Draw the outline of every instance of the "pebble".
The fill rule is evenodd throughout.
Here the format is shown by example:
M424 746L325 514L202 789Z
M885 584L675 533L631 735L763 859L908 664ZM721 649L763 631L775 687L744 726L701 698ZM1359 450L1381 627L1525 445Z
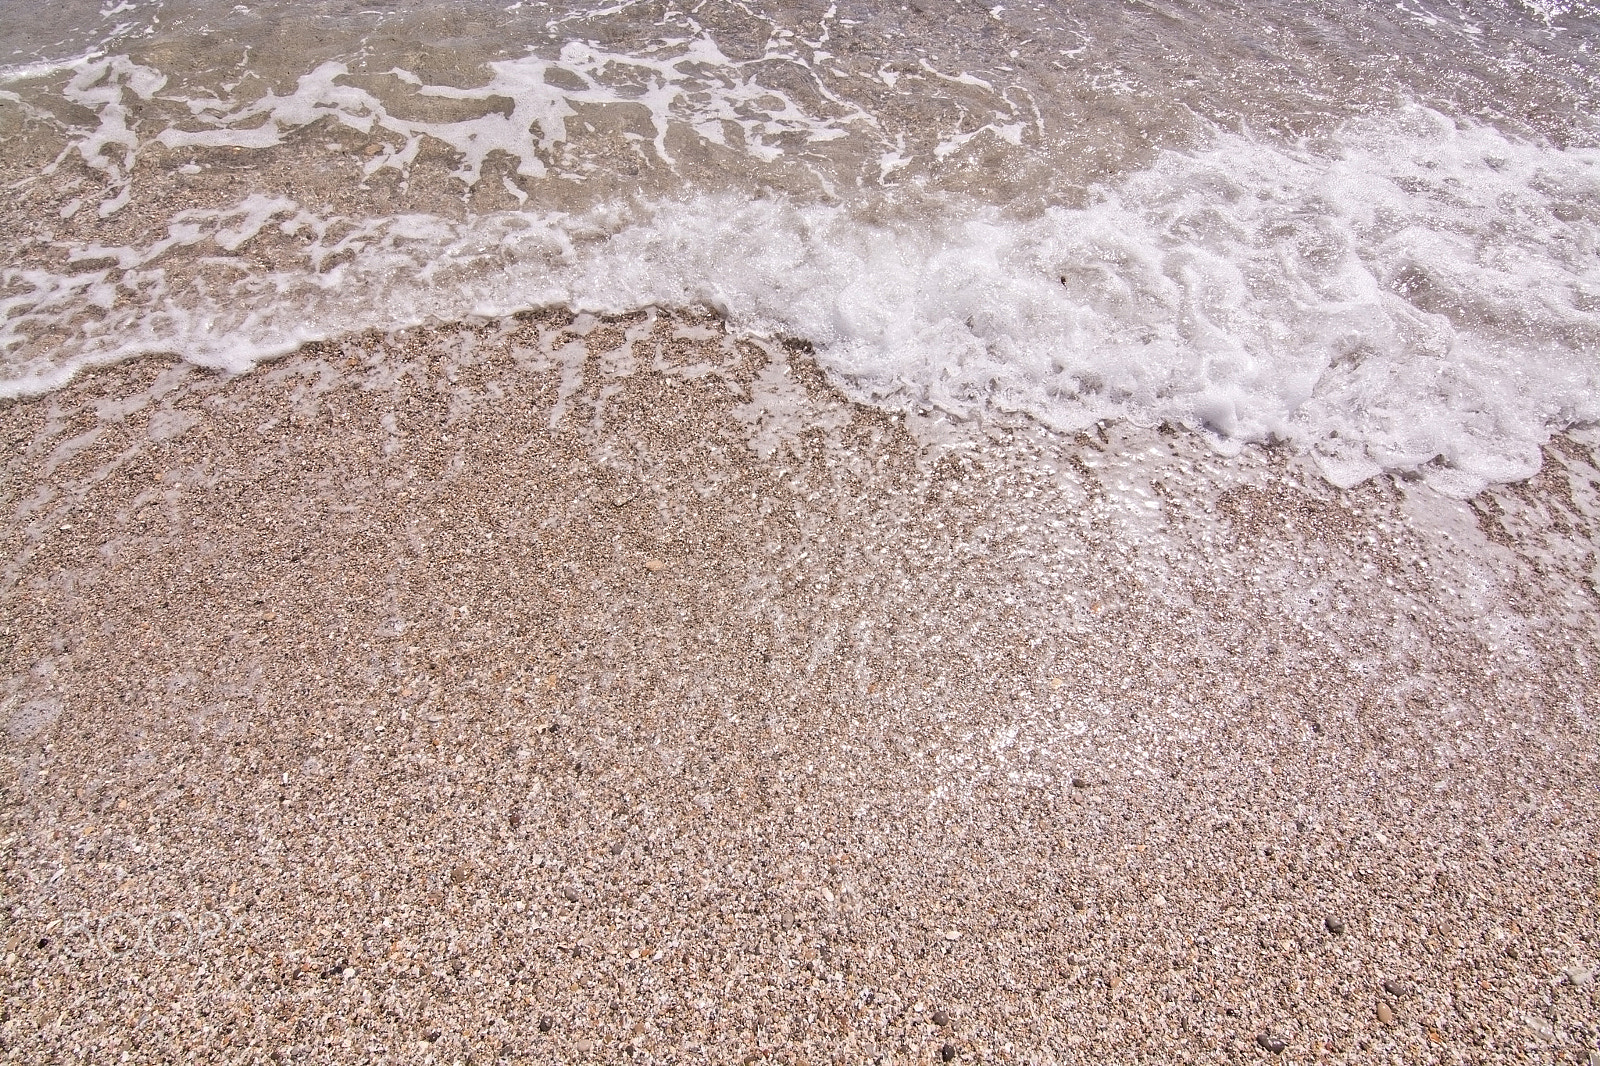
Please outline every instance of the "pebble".
M1556 1036L1556 1031L1553 1025L1544 1018L1529 1014L1523 1018L1525 1028L1541 1039L1547 1041L1553 1041Z
M1403 998L1411 995L1413 990L1410 983L1402 979L1387 979L1381 983L1383 990L1389 994L1398 998Z
M451 882L457 884L465 882L470 876L470 868L464 865L458 865L451 871L450 878Z
M1285 1041L1278 1037L1264 1033L1256 1036L1256 1043L1265 1050L1274 1054L1282 1054L1286 1049L1287 1045Z
M550 1015L546 1014L541 1016L538 1023L538 1030L542 1033L548 1033L553 1029L554 1021Z
M644 564L647 569L653 572L657 572L663 569L665 564L662 560L655 558L651 558Z
M1393 1024L1394 1019L1394 1014L1392 1009L1386 1002L1380 1001L1376 1007L1376 1015L1379 1022L1385 1025Z
M940 1057L942 1061L948 1062L954 1060L958 1054L953 1044L946 1042L940 1047Z
M569 886L562 889L562 895L568 902L579 902L581 899L581 893L577 888Z
M951 1018L944 1010L936 1010L932 1016L932 1020L935 1025L941 1027L948 1027L951 1023Z
M1325 927L1330 934L1337 936L1343 935L1346 930L1346 924L1343 919L1333 916L1329 916L1325 918Z

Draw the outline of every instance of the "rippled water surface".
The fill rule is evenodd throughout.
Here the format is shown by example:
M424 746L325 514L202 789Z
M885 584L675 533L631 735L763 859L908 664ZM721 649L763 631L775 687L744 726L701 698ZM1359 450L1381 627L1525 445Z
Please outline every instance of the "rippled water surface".
M84 367L156 351L231 370L345 332L562 304L608 313L655 305L709 305L742 330L802 336L852 396L967 423L1015 410L1068 430L1111 418L1188 424L1227 446L1279 438L1314 453L1335 482L1413 469L1453 492L1529 475L1550 432L1600 419L1600 131L1596 125L1596 8L1583 3L1059 4L425 4L0 3L0 179L12 201L0 237L0 395L49 391Z

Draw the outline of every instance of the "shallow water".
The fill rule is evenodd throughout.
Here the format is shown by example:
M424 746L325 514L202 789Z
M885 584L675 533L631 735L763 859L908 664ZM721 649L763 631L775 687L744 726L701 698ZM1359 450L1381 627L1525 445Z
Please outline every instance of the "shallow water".
M238 371L319 338L559 304L608 313L655 305L713 307L741 331L804 337L851 396L966 427L1017 410L1065 431L1112 419L1195 427L1225 448L1278 439L1313 455L1336 484L1413 470L1453 494L1532 474L1553 431L1600 420L1600 163L1593 4L1349 3L1232 9L1208 4L510 4L55 4L44 10L6 0L0 63L0 177L12 198L0 277L0 396L53 390L84 367L157 352Z

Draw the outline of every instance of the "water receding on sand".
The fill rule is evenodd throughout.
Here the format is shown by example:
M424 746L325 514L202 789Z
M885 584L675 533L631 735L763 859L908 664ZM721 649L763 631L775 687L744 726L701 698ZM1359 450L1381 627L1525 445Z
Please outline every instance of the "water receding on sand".
M1419 472L1453 493L1530 475L1551 432L1595 420L1600 175L1586 6L1342 5L1228 16L1198 5L908 5L898 8L660 4L365 7L124 3L19 16L0 90L4 180L16 200L0 294L0 389L14 396L55 388L85 367L156 353L235 370L339 334L555 305L616 314L651 306L710 307L741 331L812 341L820 363L853 398L967 422L1014 410L1068 432L1108 419L1187 425L1227 447L1279 439L1316 456L1333 482L1349 485L1380 471Z
M1574 4L1330 4L1223 12L1201 4L688 6L60 4L43 11L0 0L8 25L0 84L0 180L12 201L0 238L0 864L12 893L0 979L31 990L3 1022L7 1045L36 1060L201 1050L235 1057L592 1060L1232 1061L1261 1049L1348 1061L1572 1055L1594 1047L1593 742L1600 441L1594 436L1600 194L1588 8Z

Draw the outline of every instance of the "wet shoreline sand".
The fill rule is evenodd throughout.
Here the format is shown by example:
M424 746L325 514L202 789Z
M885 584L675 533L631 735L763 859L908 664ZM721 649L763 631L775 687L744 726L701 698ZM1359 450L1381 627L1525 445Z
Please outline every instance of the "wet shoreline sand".
M128 363L3 410L5 520L0 578L6 891L3 1046L13 1058L257 1061L812 1061L1226 1062L1279 1061L1585 1061L1597 1046L1594 502L1600 474L1581 434L1553 441L1540 476L1461 504L1386 478L1341 493L1275 449L1222 458L1189 435L1119 426L1065 440L1024 422L958 431L849 404L826 385L801 346L733 341L715 321L664 315L604 322L557 313L321 344L232 380L173 363Z

